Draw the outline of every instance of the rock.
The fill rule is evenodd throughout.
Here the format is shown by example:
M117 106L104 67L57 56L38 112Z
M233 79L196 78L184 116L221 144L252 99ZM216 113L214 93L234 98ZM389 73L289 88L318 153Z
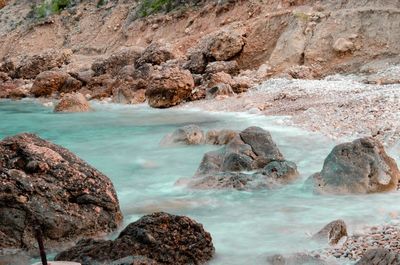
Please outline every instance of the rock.
M296 253L296 254L284 256L279 254L274 255L267 257L267 264L270 265L326 265L330 264L320 258L304 253Z
M215 98L219 96L228 96L226 97L232 96L235 94L232 89L230 85L222 83L219 83L212 87L207 90L206 95L206 99L210 99Z
M123 104L137 104L144 103L146 99L145 94L146 89L141 89L134 91L128 88L124 87L118 87L117 89L113 90L113 102Z
M230 74L223 72L218 72L210 75L210 79L208 82L208 87L210 88L216 86L216 85L221 83L231 85L229 86L233 86L235 83L235 82L231 76Z
M376 140L372 138L361 138L349 143L340 144L334 148L325 160L322 171L311 176L309 181L314 184L314 190L319 193L346 194L361 194L391 191L396 190L400 176L399 170L394 159L388 156L385 151L383 146Z
M92 96L91 99L100 99L104 98L109 97L112 95L112 86L115 80L109 75L107 74L105 75L97 76L90 79L90 80L85 87L85 89L89 91Z
M110 265L159 265L161 264L151 259L141 256L129 256L124 258L123 258L112 262Z
M54 68L59 68L64 64L68 64L72 55L72 51L67 49L63 50L53 49L49 49L40 54L35 55L31 56L26 56L22 58L17 67L15 71L16 77L21 78L30 79L34 79L39 73L50 70Z
M235 75L238 74L239 70L239 66L237 62L235 61L215 61L217 62L212 62L208 64L205 70L206 73L210 74L214 73L223 72L227 73L231 75Z
M336 220L329 223L312 237L315 241L316 240L324 242L328 242L331 246L336 244L340 241L342 237L346 237L348 236L347 232L347 228L345 222L342 220Z
M214 249L210 234L204 230L202 225L187 217L183 216L178 216L160 212L144 216L137 221L128 225L114 241L97 240L89 239L79 241L76 246L57 255L56 260L68 260L81 262L83 264L92 264L96 261L109 263L110 261L129 256L142 256L160 263L161 264L203 264L210 260L214 254Z
M344 38L338 38L334 43L332 47L336 52L344 52L351 51L354 47L354 46L353 42Z
M4 58L0 64L0 72L3 72L9 75L10 76L15 76L16 62L11 58L7 58L9 57L5 58Z
M355 265L391 265L391 264L395 265L400 264L400 254L384 249L370 249L372 250L367 250L363 256Z
M68 74L63 72L57 71L46 71L41 73L36 77L32 87L31 92L35 97L41 97L50 96L56 92L65 93L74 92L80 89L82 85L81 82L75 79Z
M181 144L194 145L203 144L205 141L205 135L203 131L199 126L195 125L187 125L177 129L172 133L165 136L161 141L160 145L163 146L167 146L177 144Z
M232 131L232 138L225 146L218 150L209 152L205 154L199 167L195 175L187 184L190 188L205 189L242 189L246 190L261 189L265 188L270 189L293 182L297 178L298 174L296 165L292 162L286 161L273 141L270 134L266 131L258 127L250 127L234 136ZM181 179L178 183L185 183Z
M244 47L245 43L244 39L242 35L233 30L222 30L210 38L207 47L207 55L217 61L226 61L231 59L240 53Z
M237 137L239 133L237 131L231 130L211 130L206 133L206 142L207 144L220 145L225 145L227 144L236 137Z
M194 83L193 78L189 71L181 69L177 67L166 67L164 66L157 70L155 70L150 79L149 85L146 91L146 97L150 106L157 108L166 108L174 106L179 104L185 100L189 97L194 87Z
M8 80L4 82L0 82L0 98L4 98L19 99L29 96L28 86L24 81L19 79L14 79L16 80Z
M116 75L124 66L134 64L139 57L143 54L144 49L140 47L124 47L107 58L103 59L99 59L94 62L91 67L95 75L97 76L105 74Z
M33 233L33 225L37 224L42 227L45 246L49 249L58 249L68 243L84 236L93 236L114 231L122 219L117 196L110 180L104 175L64 148L44 140L32 134L22 134L3 139L0 143L0 176L1 180L0 193L0 249L5 248L32 250L36 248L36 240Z
M291 77L295 79L314 79L316 74L314 72L310 67L302 65L298 65L300 66L293 66L288 69L287 72L290 76Z
M183 67L188 70L192 73L197 74L203 74L206 68L208 61L205 54L202 52L196 51L198 52L194 52L188 55L188 61Z
M89 103L84 96L80 93L68 93L70 94L65 94L61 99L59 103L55 106L54 111L55 112L86 112L91 110Z
M142 66L143 64L148 63L154 65L160 65L160 64L169 60L175 59L176 57L175 53L174 53L171 45L167 44L162 44L158 42L154 42L147 47L142 54L135 64L136 67Z

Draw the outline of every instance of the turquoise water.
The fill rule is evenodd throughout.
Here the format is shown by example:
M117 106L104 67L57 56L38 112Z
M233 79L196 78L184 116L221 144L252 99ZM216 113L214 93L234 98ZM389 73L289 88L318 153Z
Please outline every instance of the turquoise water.
M265 264L265 258L268 253L289 253L321 247L309 241L309 236L325 224L340 217L346 221L352 230L368 224L377 224L389 219L388 213L400 211L398 204L400 193L394 193L364 196L318 196L303 187L303 182L308 176L321 168L325 157L336 143L318 134L280 125L283 117L265 117L235 113L227 114L182 110L155 110L143 105L137 106L121 106L109 104L94 104L95 112L74 114L56 114L49 108L29 100L27 101L0 101L0 138L23 132L33 132L44 138L64 146L106 174L113 182L119 197L126 224L136 220L142 215L156 211L164 211L175 214L187 215L202 223L211 234L216 248L216 257L210 264ZM184 146L168 148L160 148L159 143L164 135L183 125L196 123L205 129L220 129L224 128L241 129L254 125L268 129L286 158L297 163L301 177L295 184L271 191L195 191L173 185L179 178L192 176L196 170L204 153L219 147L211 146Z

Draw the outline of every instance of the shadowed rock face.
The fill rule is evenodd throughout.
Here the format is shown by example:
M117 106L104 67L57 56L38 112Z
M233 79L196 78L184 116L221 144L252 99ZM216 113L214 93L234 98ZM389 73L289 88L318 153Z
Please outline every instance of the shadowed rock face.
M292 182L297 178L298 174L296 165L292 162L286 161L276 145L272 140L270 133L258 127L250 127L245 130L233 136L226 146L218 150L206 153L194 177L187 183L189 187L203 189L219 189L223 188L234 189L249 189L274 188ZM179 180L178 183L185 183L185 180Z
M66 242L73 241L83 236L97 235L115 230L122 219L117 196L110 180L104 175L64 148L44 140L32 134L22 134L3 139L0 144L0 248L13 248L30 250L36 248L36 241L32 232L34 223L41 225L43 232L46 248L58 248Z
M398 253L394 253L389 251L385 249L371 249L373 250L368 250L364 255L355 265L395 265L400 264L400 256Z
M210 260L215 252L210 234L204 230L202 225L185 216L178 216L160 212L145 216L135 222L128 225L114 241L96 240L89 239L80 241L76 246L59 254L55 260L64 260L77 261L83 264L92 264L96 262L105 262L108 264L115 260L128 256L140 256L162 264L202 264Z
M321 193L346 194L362 194L391 191L396 190L400 175L399 170L394 159L387 155L382 145L376 140L372 138L361 138L349 143L340 144L334 148L325 160L322 171L311 176L309 181L313 183L316 192Z

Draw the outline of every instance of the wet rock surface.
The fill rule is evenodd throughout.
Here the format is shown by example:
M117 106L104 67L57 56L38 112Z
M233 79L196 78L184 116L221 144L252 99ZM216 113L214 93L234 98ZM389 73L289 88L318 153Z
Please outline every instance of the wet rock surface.
M163 146L168 146L177 144L181 144L194 145L203 144L205 141L205 134L204 132L199 126L195 125L187 125L177 129L172 133L165 136L161 141L160 145Z
M64 244L85 236L91 236L114 231L122 219L118 201L113 185L107 177L64 148L44 140L32 134L22 134L3 139L0 143L0 243L0 248L32 250L36 248L36 240L33 233L33 224L41 225L46 248L59 248Z
M303 253L294 253L296 254L288 255L282 255L278 254L267 257L267 265L332 265L337 263L335 263L328 262L318 257L315 257L309 254Z
M313 184L316 192L321 193L348 194L360 194L393 191L397 189L400 174L395 160L388 156L385 151L383 146L376 140L372 138L361 138L352 142L341 144L335 147L324 161L324 165L322 171L313 175L310 180Z
M395 265L400 264L400 254L398 253L390 252L389 250L383 249L371 249L366 252L363 256L355 265Z
M55 260L63 260L78 261L85 265L97 262L106 262L115 260L129 256L142 256L153 261L143 264L150 264L154 261L160 264L203 264L210 260L214 254L214 248L212 243L212 239L209 233L205 231L202 225L185 216L179 216L161 212L144 216L137 221L128 225L114 241L96 240L88 239L82 240L74 247L59 254Z
M324 227L312 237L315 241L316 240L329 243L330 245L334 245L338 243L343 237L347 237L348 236L347 229L345 222L342 220L336 220L331 222Z
M209 152L205 154L199 167L194 177L187 182L183 180L178 181L178 184L186 183L191 188L206 189L248 189L275 188L292 182L297 178L298 174L296 165L292 162L286 161L276 145L272 140L270 133L259 127L249 127L237 135L225 146L218 150ZM256 171L250 174L249 171Z
M59 103L55 106L54 111L55 112L65 112L63 113L70 112L86 112L91 110L89 102L86 99L81 93L71 93L69 94L65 94L61 99Z

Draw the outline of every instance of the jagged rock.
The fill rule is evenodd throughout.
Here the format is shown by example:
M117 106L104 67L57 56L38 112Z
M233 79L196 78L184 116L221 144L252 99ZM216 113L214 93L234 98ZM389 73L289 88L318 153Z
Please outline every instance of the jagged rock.
M79 241L76 246L57 255L56 260L62 260L79 261L84 265L99 262L108 262L128 256L142 256L160 263L161 264L174 264L178 265L191 264L201 264L205 263L211 259L214 253L214 248L212 243L212 239L209 233L205 231L202 225L187 217L173 215L163 212L144 216L137 221L128 225L120 234L117 239L111 241L87 239Z
M354 48L354 44L351 41L344 38L339 38L334 42L333 46L332 46L335 51L340 52L345 52L350 51Z
M0 143L0 220L0 248L10 248L31 250L37 248L32 226L36 224L41 226L46 247L52 249L61 247L67 242L73 241L84 236L93 236L115 230L122 219L117 196L112 183L107 177L64 148L44 140L32 134L22 134L3 139Z
M392 252L388 250L384 249L370 249L372 250L367 250L363 257L354 265L395 265L400 264L400 254Z
M91 110L89 103L84 96L80 93L68 93L70 94L65 94L61 99L59 103L55 106L54 111L55 112L86 112Z
M72 51L67 49L63 50L54 49L50 49L45 51L41 54L37 54L32 56L27 56L23 57L16 68L15 73L16 77L21 78L29 79L33 79L42 72L61 67L64 64L68 64L72 55Z
M210 88L216 86L216 85L221 83L231 85L229 86L233 86L235 83L235 82L230 74L223 72L218 72L210 75L210 78L208 82L208 87Z
M345 222L342 220L336 220L331 222L314 235L313 234L313 239L316 240L320 241L324 241L330 244L330 245L334 245L338 243L341 239L341 238L346 237L348 236L347 232L347 228Z
M322 171L311 176L309 180L313 185L316 192L321 193L346 194L361 194L391 191L396 190L400 176L399 170L394 159L388 156L385 151L383 146L376 140L372 138L362 138L351 142L338 145L334 148L325 160Z
M137 67L141 66L146 63L148 63L154 65L160 65L160 64L169 60L175 59L176 57L175 53L174 53L171 45L167 44L163 44L156 42L154 42L147 47L142 54L139 59L136 60L135 66Z
M0 72L2 72L6 73L10 76L15 76L16 62L11 58L5 57L0 64Z
M17 79L13 80L8 80L4 82L0 82L0 98L4 98L19 99L29 96L29 90L28 92L29 85L24 82L24 81L20 79Z
M119 87L115 89L113 89L113 102L123 104L137 104L144 103L146 99L145 94L146 89L140 89L135 91L126 87Z
M206 73L210 74L214 73L223 72L227 73L231 75L235 75L238 74L239 70L239 66L237 62L235 61L218 61L214 62L210 62L207 66L205 70Z
M189 71L181 69L177 67L171 67L163 66L156 70L155 70L150 79L148 87L146 91L146 97L150 106L157 108L166 108L174 106L179 104L188 98L191 94L194 84L193 78Z
M143 53L144 49L140 47L125 47L116 52L112 54L107 58L103 59L99 59L94 62L91 67L95 75L97 76L105 74L116 75L124 66L134 64L140 57Z
M68 74L63 72L57 71L46 71L39 74L36 78L31 89L31 93L36 97L42 97L49 96L56 92L63 93L67 93L74 92L80 89L82 85L81 82L75 79Z
M202 74L204 73L208 62L205 54L202 52L196 51L198 52L194 52L188 55L188 62L183 66L184 68L189 70L191 73L198 74Z
M233 83L231 86L234 92L237 93L243 93L247 91L252 86L252 82L250 78L246 77L236 76L233 79Z
M206 95L206 99L210 99L215 98L221 96L228 96L226 97L232 96L235 94L229 84L220 83L208 89Z
M172 133L167 135L162 139L160 144L163 146L167 146L177 144L185 144L192 145L203 144L205 141L205 136L203 131L199 126L195 125L187 125L177 129Z
M269 189L278 187L292 182L297 178L298 174L296 165L292 162L286 161L273 141L270 134L266 131L258 127L249 127L230 140L227 145L218 150L209 152L205 154L199 167L194 177L188 181L183 180L179 180L177 184L186 183L190 188L207 189L244 189L246 190L268 188ZM257 171L252 174L247 171Z
M90 80L85 87L90 93L88 93L92 95L91 99L100 99L104 98L109 97L112 95L112 86L115 80L110 76L111 75L106 74L105 75L97 76L90 79Z
M244 47L245 43L243 36L237 32L233 30L222 30L216 34L209 39L207 47L207 56L211 57L217 61L226 61L231 59L240 53Z
M220 145L225 145L227 144L236 137L238 136L239 132L232 130L211 130L206 133L206 142L207 144Z

